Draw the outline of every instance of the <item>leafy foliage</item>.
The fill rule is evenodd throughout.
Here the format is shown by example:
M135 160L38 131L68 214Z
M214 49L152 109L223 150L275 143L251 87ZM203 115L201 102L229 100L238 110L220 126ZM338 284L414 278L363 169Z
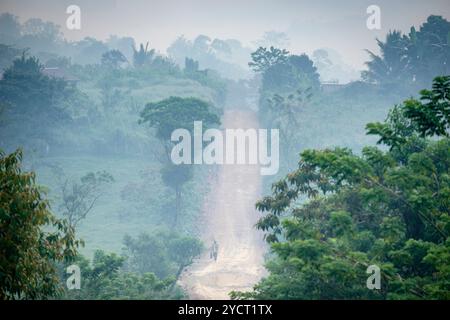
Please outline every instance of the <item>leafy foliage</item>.
M28 150L33 149L33 157L27 156L24 166L37 169L39 181L45 183L51 191L50 199L60 200L54 206L60 216L70 218L63 226L72 232L74 227L90 241L85 253L90 255L99 246L113 251L120 250L120 243L124 234L146 230L150 232L166 222L164 214L172 208L173 199L163 184L163 180L170 186L183 186L182 180L192 180L191 171L178 172L179 167L168 167L161 176L158 171L160 164L149 156L148 150L158 149L158 142L153 134L146 136L146 128L137 124L140 109L148 101L158 101L174 95L198 97L206 101L223 102L225 95L225 82L216 72L203 70L191 76L185 73L170 59L156 54L144 45L137 49L133 60L134 39L116 38L113 45L110 40L101 41L88 37L79 41L64 41L57 26L34 19L22 26L14 16L2 14L0 18L0 42L15 45L0 45L0 69L7 69L0 79L0 146L10 150L20 145ZM184 249L170 257L170 279L161 279L156 276L121 271L124 263L116 262L117 256L111 258L96 256L87 270L105 267L105 271L99 271L99 278L92 277L92 291L82 297L103 298L180 298L184 296L173 279L196 249L195 243L190 247L191 238L174 237ZM182 223L183 230L192 231L203 195L202 176L196 175L185 194L186 201ZM153 174L142 179L146 187L144 196L141 189L136 190L138 199L148 201L137 210L134 217L131 208L136 201L120 201L119 192L136 182L137 171L145 169ZM63 181L64 189L61 198L52 192L59 187L54 175L46 170L59 163L70 176L81 177L86 171L93 171L80 179ZM101 170L106 167L113 172L118 181L101 203L95 201L109 181L103 181ZM44 284L12 277L6 280L18 282L29 291L42 292ZM17 295L13 298L46 298L55 294L29 293ZM42 261L43 266L16 265L28 272L38 268L48 268ZM49 223L42 229L53 235L56 227ZM51 282L54 276L49 265L45 281ZM15 252L2 252L2 264ZM111 291L100 289L112 278ZM60 75L74 75L75 80L65 81ZM23 262L40 264L41 260L28 258ZM61 73L47 73L49 67L60 69ZM136 68L124 63L125 58L136 63ZM74 102L82 91L84 100ZM50 246L44 236L42 247ZM49 249L43 254L57 255ZM117 269L117 277L108 278ZM79 223L87 215L88 221ZM26 250L25 245L16 250ZM22 48L29 48L24 55ZM35 253L35 248L29 248L30 252ZM53 265L57 259L50 258ZM45 152L36 155L36 150ZM90 210L95 207L95 216ZM108 157L111 153L118 156Z
M135 239L129 236L124 237L125 255L128 259L126 265L127 270L143 274L149 272L153 273L160 278L175 277L177 280L183 269L192 263L194 259L201 253L202 247L202 243L197 239L190 237L181 235L171 232L164 232L160 231L150 235L145 233L141 234Z
M0 70L3 70L10 66L11 63L19 56L21 52L20 50L8 45L2 44L0 44Z
M154 273L140 273L125 272L121 270L125 259L115 254L107 254L100 250L95 252L94 256L91 263L82 256L78 256L75 263L80 266L81 276L82 282L80 290L67 290L59 297L63 299L88 300L130 300L175 299L184 298L184 294L180 288L176 286L174 278L168 278L164 280L160 280Z
M74 238L74 230L63 220L56 219L49 210L49 203L44 197L42 190L35 182L35 173L23 173L21 169L22 152L19 150L9 155L0 152L0 299L43 299L57 295L61 289L55 266L55 262L70 261L77 255L77 247L82 243Z
M254 59L253 64L260 65L265 61L273 61L269 63L264 62L267 66L259 68L262 74L260 93L260 101L259 112L261 120L267 127L279 128L280 133L281 150L286 163L282 163L281 166L286 165L290 168L296 163L296 152L299 146L299 136L303 131L297 130L300 126L300 119L304 116L304 112L307 106L311 105L311 98L317 93L320 86L319 75L316 68L313 63L306 54L296 55L290 55L285 49L283 58L275 59L263 59L259 56L263 48L259 48L252 57ZM270 51L263 51L266 55L270 55Z
M61 181L61 192L62 200L59 209L62 210L62 214L66 217L69 224L75 229L80 222L84 219L93 208L98 199L102 196L104 186L115 181L112 175L105 171L93 173L93 172L88 173L80 178L80 182L72 182L67 178Z
M202 243L197 239L170 232L158 231L151 235L144 233L135 238L127 235L124 239L123 257L112 253L108 254L100 250L96 251L91 262L82 255L78 255L73 263L80 267L81 284L79 290L66 290L58 297L63 299L92 300L102 300L131 299L135 300L166 299L181 299L186 298L185 293L176 283L183 269L192 263L193 259L201 253ZM61 281L65 281L66 276L65 271L68 264L61 264L59 269Z
M269 68L277 64L283 63L287 62L289 53L288 50L271 47L268 49L263 47L259 47L256 51L251 54L252 61L247 64L255 71L258 72L265 72Z
M165 158L164 159L164 166L161 171L162 177L164 182L175 191L176 197L176 206L173 223L173 227L177 226L178 216L181 210L181 194L183 185L192 178L192 167L188 165L174 165L171 163L170 156L173 143L171 140L171 135L174 130L183 128L192 132L193 130L194 121L202 121L204 126L208 127L216 124L220 124L220 120L218 116L207 102L194 98L190 98L170 97L170 98L154 103L147 104L141 114L141 118L140 123L147 123L152 127L156 129L156 135L163 145Z
M127 60L125 56L118 50L112 50L105 52L102 56L101 60L102 64L108 67L114 68L115 69L119 67L123 64L127 62Z
M136 68L142 67L151 63L155 53L154 49L149 50L148 47L148 42L144 48L144 44L140 44L139 50L136 50L133 46L133 63Z

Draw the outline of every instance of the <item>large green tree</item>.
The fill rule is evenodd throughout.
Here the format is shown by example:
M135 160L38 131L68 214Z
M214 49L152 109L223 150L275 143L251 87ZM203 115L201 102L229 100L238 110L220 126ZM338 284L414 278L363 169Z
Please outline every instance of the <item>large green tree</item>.
M73 229L62 220L57 219L49 210L49 203L45 198L42 190L35 182L36 178L34 172L22 172L21 166L22 154L20 150L8 155L0 151L0 299L44 299L57 295L61 289L57 272L55 266L56 262L71 261L76 255L80 242L75 239Z
M193 133L194 121L202 121L204 127L208 127L220 124L220 120L218 114L208 102L195 98L170 97L161 101L147 104L141 114L140 123L146 123L152 128L156 129L156 136L162 144L163 149L161 161L163 165L161 172L162 177L167 186L174 190L175 194L175 209L173 223L173 227L176 227L178 222L178 216L181 210L182 188L192 177L192 166L183 164L178 165L174 165L171 160L171 151L174 145L171 139L172 132L177 129L185 129Z
M49 145L55 144L59 136L54 134L54 130L71 120L69 107L74 100L76 89L63 79L48 77L41 72L43 68L38 59L24 55L14 61L13 65L6 69L0 82L0 100L3 106L2 120L4 125L0 129L2 146L10 147L23 146L36 148L38 143L44 143L48 150Z
M304 111L311 103L313 94L317 93L320 86L319 75L313 62L306 54L296 55L291 55L285 50L259 48L252 56L253 61L249 63L256 71L261 72L261 79L259 113L261 121L268 127L278 128L280 131L280 137L281 149L284 161L281 165L282 171L285 166L290 168L298 161L294 157L295 151L299 145L299 135L301 131L297 129L303 124L301 120L304 115Z
M105 52L102 56L101 61L102 65L114 69L116 69L120 67L124 64L128 62L126 58L121 51L117 50L112 50Z
M450 115L447 111L450 103L450 76L435 78L432 91L421 91L421 100L408 100L403 104L392 109L384 123L367 124L368 134L379 135L379 143L389 147L382 149L372 146L365 147L360 156L345 148L318 150L307 150L302 153L298 169L273 185L273 194L259 201L256 208L267 214L256 224L258 228L267 232L266 238L275 256L267 265L270 274L249 293L232 293L233 298L282 299L450 299L450 269L448 265L450 254L450 141L448 137L448 123ZM381 290L366 289L366 268L371 265L377 265L381 271ZM306 197L310 200L303 203L301 199Z

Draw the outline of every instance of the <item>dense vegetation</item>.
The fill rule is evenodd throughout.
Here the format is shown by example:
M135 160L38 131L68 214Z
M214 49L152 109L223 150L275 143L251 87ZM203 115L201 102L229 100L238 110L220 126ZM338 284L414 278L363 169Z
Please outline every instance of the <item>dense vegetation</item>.
M114 253L108 254L100 250L96 251L90 263L84 256L78 256L74 263L80 266L83 284L80 290L67 290L58 298L69 299L132 299L136 300L141 299L179 299L186 298L185 293L175 284L183 269L192 263L193 258L199 255L203 247L199 240L171 232L159 232L153 235L142 233L135 239L129 236L124 237L124 254L120 256ZM60 268L60 278L65 278L65 268Z
M450 76L435 78L432 90L422 90L420 100L411 99L392 109L384 123L368 123L368 134L377 135L379 143L388 147L387 151L371 146L364 147L361 155L356 155L348 148L339 148L320 150L307 150L302 153L297 169L282 180L273 185L273 194L261 200L257 205L258 209L267 213L257 224L258 228L268 232L266 239L270 243L275 257L266 265L271 274L259 283L251 293L232 293L234 298L279 299L449 299L450 273L448 263L450 255L450 202L450 143L448 131L450 127ZM381 290L367 290L366 285L366 269L371 265L377 265L382 271ZM297 202L303 196L310 200L302 205Z
M267 263L268 275L249 292L231 292L234 299L450 299L450 238L450 173L450 21L433 15L417 30L413 27L407 35L394 30L379 42L380 54L371 53L361 79L327 92L320 70L332 70L332 50L318 49L311 57L282 49L286 41L284 33L267 33L253 53L236 39L221 40L200 35L191 41L181 36L168 49L168 57L160 54L148 44L136 44L133 38L112 36L104 42L90 37L72 42L64 39L59 26L35 18L22 23L10 14L0 14L0 220L0 299L188 299L177 283L183 271L206 247L199 239L203 225L199 219L214 168L173 164L169 157L174 146L170 133L177 128L193 129L193 121L203 121L204 127L219 127L224 108L251 108L257 111L261 127L280 129L280 174L263 179L263 193L267 195L256 206L264 215L255 227L264 231L271 248ZM366 288L367 267L377 265L382 272L381 291ZM68 266L79 265L83 280L80 290L67 290Z
M34 173L24 173L21 169L22 152L20 150L8 156L0 152L0 228L1 232L0 243L0 299L41 299L55 294L61 289L56 272L55 263L65 261L72 262L75 256L77 248L81 243L74 237L74 229L63 220L56 218L49 210L49 203L42 195L42 191L36 183Z

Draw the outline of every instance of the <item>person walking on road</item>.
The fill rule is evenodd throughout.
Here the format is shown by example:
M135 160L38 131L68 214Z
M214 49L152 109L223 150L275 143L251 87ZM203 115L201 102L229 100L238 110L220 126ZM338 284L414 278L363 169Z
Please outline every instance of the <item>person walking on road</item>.
M213 243L213 244L211 248L210 254L210 258L215 260L216 261L217 261L218 251L218 244L214 238Z

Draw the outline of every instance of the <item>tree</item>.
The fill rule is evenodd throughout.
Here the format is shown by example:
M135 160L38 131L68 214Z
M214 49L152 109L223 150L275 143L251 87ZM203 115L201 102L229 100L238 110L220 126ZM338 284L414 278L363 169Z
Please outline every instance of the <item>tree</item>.
M8 45L0 44L0 70L3 70L10 66L14 60L20 56L21 52L20 50Z
M176 198L175 211L173 226L176 227L181 206L181 191L183 186L192 176L192 167L188 165L174 165L171 160L171 151L174 145L171 139L171 135L174 130L183 128L192 132L193 130L194 121L202 121L205 127L220 124L220 120L217 114L213 111L211 106L205 101L195 98L170 97L161 101L147 104L141 114L140 124L145 123L156 130L156 137L161 141L163 148L163 158L161 159L163 166L161 172L164 182L175 191Z
M316 89L318 89L320 85L318 73L312 62L307 55L303 54L301 55L292 55L288 56L287 61L280 62L270 66L263 72L262 83L262 89L264 92L285 93L290 93L300 88L305 89L309 87Z
M101 103L105 111L112 112L116 108L124 101L126 97L127 91L117 88L113 80L114 76L114 71L112 72L108 72L103 78L98 81L98 86L100 89L101 99Z
M408 45L408 39L398 31L392 31L387 34L385 43L377 39L377 42L381 53L381 57L366 49L372 60L365 63L369 70L363 72L362 75L364 80L380 83L398 83L402 81L411 81L413 80L408 59L407 51Z
M256 51L251 54L252 61L248 63L249 67L253 69L256 72L265 72L268 68L277 64L283 63L287 62L289 53L288 50L275 48L271 46L269 49L263 47L259 47Z
M194 60L187 57L185 59L185 65L184 72L188 74L193 74L199 71L199 62Z
M286 33L282 32L278 32L274 30L270 31L268 31L264 33L263 37L259 40L254 43L259 47L272 46L285 47L289 45L290 40Z
M450 94L447 77L435 79L433 85L434 94L422 90L421 100L408 100L392 109L385 123L372 123L367 125L368 134L380 135L379 142L390 147L386 151L370 146L364 148L360 156L345 148L318 150L307 150L301 153L298 169L272 186L272 195L264 198L257 203L257 208L267 214L257 222L257 228L267 232L266 237L276 257L266 265L271 274L254 287L254 291L247 293L232 292L232 298L281 299L450 299L448 284L450 280L450 273L445 259L450 255L450 182L448 178L450 170L450 143L448 133L441 130L443 122L448 120L448 114L442 116L442 105L449 101L441 98ZM381 271L381 290L367 290L366 285L366 268L371 265L377 265ZM303 195L310 200L302 205L298 201ZM431 98L439 93L440 97L436 99Z
M134 238L128 235L125 236L123 241L124 247L124 255L127 259L125 266L125 270L132 272L143 274L151 272L155 274L158 278L166 278L174 274L174 267L171 261L167 247L169 239L167 233L157 232L153 234L142 233Z
M8 118L7 125L0 129L2 138L6 140L4 144L19 145L30 147L38 141L44 141L47 146L55 142L58 136L52 133L56 128L70 121L71 118L67 108L75 101L77 90L66 81L59 78L51 78L42 74L42 66L36 58L23 55L14 61L12 66L5 70L2 81L0 79L0 99L5 105L3 116Z
M57 295L61 289L55 266L56 262L70 261L76 256L78 246L82 243L75 239L74 230L63 220L58 219L50 212L48 200L46 200L42 190L35 182L36 177L33 172L26 173L21 170L22 151L18 150L8 156L0 151L0 290L0 299L44 299Z
M174 190L175 194L175 212L172 224L173 228L176 228L178 224L179 213L181 212L182 193L184 185L192 179L193 175L193 171L192 166L183 164L179 165L175 165L171 163L166 163L161 170L162 179L166 186Z
M145 49L143 44L141 42L139 49L140 50L135 50L137 49L133 47L133 53L134 51L133 58L133 63L135 68L139 68L149 64L152 60L156 51L153 49L148 51L148 47L149 43L146 44Z
M298 144L298 137L299 133L298 129L300 124L299 120L303 110L309 105L314 92L320 87L319 75L316 68L313 63L305 53L300 55L288 55L267 67L259 67L262 71L260 103L260 112L262 120L269 126L276 127L280 129L282 151L286 160L287 167L291 167L292 162L296 153L295 149Z
M424 85L428 83L437 75L446 75L450 74L450 22L441 16L432 15L428 17L426 22L420 26L417 32L413 26L408 36L409 39L408 54L413 71L413 75L420 85Z
M109 67L115 69L119 68L122 64L126 63L127 61L126 57L118 50L112 50L105 52L102 56L101 61L104 66Z
M176 273L175 278L178 280L181 275L183 270L187 267L193 263L194 259L198 257L201 254L203 246L200 240L194 238L183 236L171 240L169 245L170 255L171 259L178 265L178 269Z
M46 61L45 66L49 68L59 68L65 70L69 70L72 66L71 58L63 56L59 56L55 55L55 56L50 58Z
M126 259L113 253L109 254L99 250L94 253L93 258L91 262L82 256L78 256L75 263L80 266L82 277L82 285L80 290L67 290L60 297L64 299L89 300L152 300L183 299L185 296L180 287L176 286L175 278L160 279L153 273L149 272L141 274L122 270ZM64 268L63 268L61 277L64 282Z
M389 32L384 43L377 39L377 41L382 55L376 55L368 50L371 60L366 63L368 70L362 73L363 80L383 85L387 87L394 85L407 85L424 86L430 82L437 75L448 75L450 72L450 22L439 16L430 15L418 31L412 26L409 34L403 35L398 31Z
M151 235L144 233L135 238L128 236L124 237L124 250L127 261L125 265L126 270L142 274L149 273L154 273L158 278L163 279L172 277L178 280L184 268L191 264L196 257L200 255L202 248L202 244L198 239L187 236L180 235L172 232L165 232L159 231Z
M267 102L268 106L268 113L267 117L271 120L271 125L277 128L279 128L283 152L287 157L288 166L291 167L291 159L290 155L296 154L296 146L298 130L295 129L300 127L300 117L306 106L310 103L312 96L312 90L310 87L305 90L299 89L287 95L274 94L273 97L269 98Z
M9 13L2 13L0 16L0 37L1 43L7 44L11 44L19 38L21 34L21 26L19 22L17 17Z
M305 54L299 55L293 55L289 56L289 64L293 66L294 70L298 73L304 75L309 81L311 86L317 88L320 84L319 78L319 74L317 73L317 69L314 65L313 61Z
M58 39L62 36L60 29L60 27L51 22L45 22L37 18L33 18L26 21L23 26L23 35L31 35L39 37L41 39L47 39L50 41L54 41Z
M91 37L86 37L76 43L77 53L73 61L79 64L98 64L101 60L103 54L109 51L108 46L103 42Z
M170 141L172 132L177 129L182 128L192 131L193 129L194 121L202 121L204 127L220 124L220 120L218 116L214 111L212 106L208 102L195 98L170 97L161 101L147 104L140 115L140 124L146 123L151 127L156 129L156 137L162 141L165 146L166 159L170 162L170 155L173 142Z

